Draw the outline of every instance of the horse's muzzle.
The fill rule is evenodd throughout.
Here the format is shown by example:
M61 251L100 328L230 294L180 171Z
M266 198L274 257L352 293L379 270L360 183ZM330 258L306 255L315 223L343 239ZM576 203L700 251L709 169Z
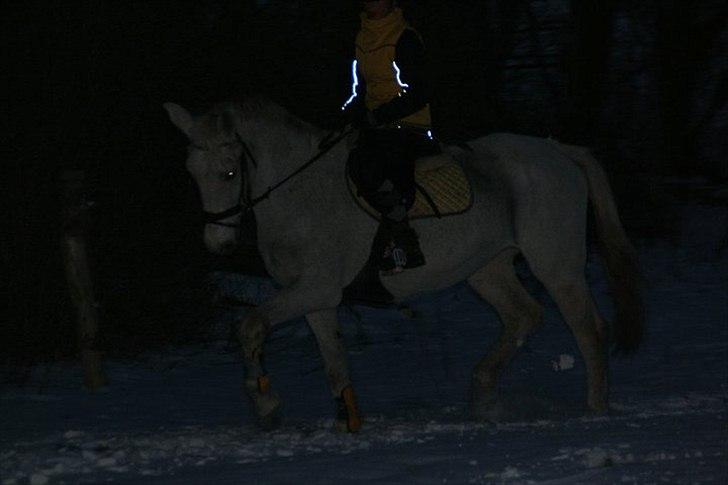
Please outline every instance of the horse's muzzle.
M233 253L238 245L238 229L231 227L225 227L206 225L204 233L204 242L207 249L212 253L222 255L229 255Z
M216 253L222 255L228 255L232 254L235 250L237 246L236 242L232 241L228 242L227 242L220 244L217 248Z

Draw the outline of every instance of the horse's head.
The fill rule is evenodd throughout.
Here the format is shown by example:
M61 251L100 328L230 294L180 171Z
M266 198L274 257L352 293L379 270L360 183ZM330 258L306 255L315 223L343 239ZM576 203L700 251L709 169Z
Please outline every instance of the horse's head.
M236 245L241 215L240 204L243 191L244 147L237 133L235 113L231 107L221 107L199 117L194 117L182 107L173 103L165 103L164 106L171 120L189 139L188 153L186 167L196 183L199 190L206 219L204 234L205 246L212 252L222 254L230 253Z

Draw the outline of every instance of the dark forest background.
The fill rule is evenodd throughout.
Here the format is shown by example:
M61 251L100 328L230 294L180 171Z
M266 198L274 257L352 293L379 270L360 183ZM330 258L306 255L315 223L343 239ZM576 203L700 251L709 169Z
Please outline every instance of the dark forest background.
M88 199L93 201L90 237L105 351L126 355L170 344L205 339L211 312L204 276L214 267L260 272L245 254L222 260L207 255L202 247L200 208L195 189L184 169L185 141L168 120L161 104L170 100L199 111L210 103L261 92L308 121L330 127L350 88L350 67L359 8L358 1L324 0L94 1L78 2L13 2L2 10L4 113L3 144L2 295L4 300L0 338L1 360L17 365L73 356L76 348L73 308L68 298L59 251L59 173L75 167L88 174ZM593 147L610 174L628 230L634 235L669 236L670 222L664 180L702 177L707 183L724 183L728 177L728 27L728 4L723 1L515 0L452 1L417 0L402 3L409 18L426 40L436 92L434 111L437 135L444 141L464 140L498 130L552 137Z

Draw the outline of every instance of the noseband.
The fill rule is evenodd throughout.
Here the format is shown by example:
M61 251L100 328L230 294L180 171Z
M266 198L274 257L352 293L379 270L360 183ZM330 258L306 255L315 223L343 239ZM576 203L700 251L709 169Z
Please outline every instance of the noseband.
M240 228L240 220L236 223L223 222L223 220L242 213L247 214L251 212L256 205L269 197L272 192L312 165L352 132L352 128L342 129L337 136L337 131L333 131L323 138L319 145L319 149L318 153L290 174L275 184L269 187L264 193L257 197L253 198L250 197L248 191L243 191L243 186L241 181L239 200L238 204L220 212L213 212L203 211L203 216L205 224L217 225L225 227L236 228ZM243 147L243 155L247 156L256 169L258 164L247 145L236 131L237 142ZM247 175L245 171L244 157L242 155L238 162L240 168L241 176L246 174L245 179L247 180Z
M240 223L234 223L222 222L223 219L226 219L242 212L242 204L239 203L234 206L220 212L213 212L203 211L203 220L205 224L217 225L219 226L235 228L239 227Z
M223 220L242 213L244 205L242 201L245 197L245 212L252 210L248 196L243 190L242 180L241 179L240 193L238 197L239 202L235 205L229 208L219 212L215 212L203 211L203 220L205 224L217 225L222 227L239 228L240 222L235 223L223 222ZM236 137L243 150L243 154L238 160L238 164L242 179L245 172L244 167L244 156L247 156L257 169L257 163L246 143L242 139L236 131ZM244 178L247 180L247 176Z

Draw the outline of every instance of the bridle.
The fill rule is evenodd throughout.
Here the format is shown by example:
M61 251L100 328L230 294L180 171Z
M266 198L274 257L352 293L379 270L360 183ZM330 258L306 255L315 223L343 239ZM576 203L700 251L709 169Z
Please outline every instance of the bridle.
M253 156L247 144L242 139L236 131L237 141L243 149L243 153L238 160L238 165L241 175L241 180L240 193L237 199L239 203L229 208L218 212L202 211L204 224L207 224L233 228L238 228L241 222L233 223L225 222L223 220L242 213L244 206L246 213L253 209L248 202L248 191L243 191L243 184L248 178L244 169L245 165L244 161L246 156L257 169L257 162ZM242 203L245 198L245 204Z
M284 178L268 188L264 193L256 197L251 198L248 190L243 190L243 182L241 186L237 204L220 212L203 211L203 219L205 224L234 228L239 228L241 222L233 223L225 222L223 220L239 214L248 215L257 204L270 197L271 193L311 166L341 141L354 131L352 127L346 127L340 130L334 130L324 137L319 144L319 151L310 159ZM236 137L244 152L238 161L242 176L247 180L244 159L248 158L255 168L259 165L248 146L236 131Z

